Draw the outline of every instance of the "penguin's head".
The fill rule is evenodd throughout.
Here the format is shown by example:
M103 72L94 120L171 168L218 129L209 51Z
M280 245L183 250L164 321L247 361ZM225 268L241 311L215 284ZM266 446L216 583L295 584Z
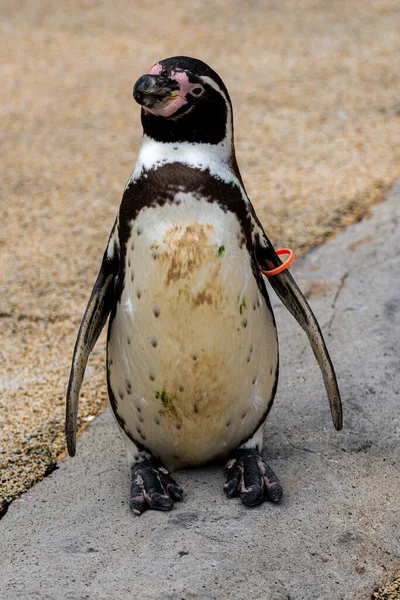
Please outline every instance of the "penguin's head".
M142 106L142 122L144 133L156 141L165 142L185 142L215 144L228 143L232 146L232 107L228 92L223 82L216 72L203 62L197 59L181 56L165 59L156 63L147 74L141 76L134 85L133 92L134 99Z

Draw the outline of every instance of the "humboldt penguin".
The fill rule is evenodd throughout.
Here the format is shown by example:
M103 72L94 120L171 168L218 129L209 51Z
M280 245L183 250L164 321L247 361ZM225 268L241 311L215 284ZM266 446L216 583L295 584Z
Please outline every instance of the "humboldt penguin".
M148 509L168 510L184 495L170 471L218 460L226 460L224 489L228 497L239 496L245 506L254 506L265 500L278 502L282 495L281 485L262 455L264 423L273 403L277 387L279 363L277 330L263 274L282 265L247 195L235 157L232 108L228 91L218 74L201 60L180 56L159 61L134 84L133 97L141 106L143 138L136 165L124 190L122 202L77 336L67 394L66 438L70 456L75 454L79 392L88 358L108 317L107 356L107 382L111 408L125 441L131 470L130 509L137 515ZM342 408L335 373L319 326L307 302L287 268L269 278L273 289L307 334L323 375L335 428L342 428Z

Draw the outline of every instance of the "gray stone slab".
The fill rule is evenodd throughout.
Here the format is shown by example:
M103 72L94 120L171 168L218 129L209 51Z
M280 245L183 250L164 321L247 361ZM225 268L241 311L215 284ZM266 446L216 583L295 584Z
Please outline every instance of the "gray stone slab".
M60 599L218 600L222 599L249 600L351 600L368 598L374 587L400 568L399 526L400 514L400 490L399 469L400 441L399 379L400 249L399 220L400 185L396 185L385 202L374 209L372 217L350 227L294 264L292 273L310 296L310 302L322 326L339 378L344 407L344 429L339 434L333 430L321 376L303 332L277 300L274 304L280 332L281 378L277 398L266 428L266 456L283 484L285 496L280 506L266 504L254 509L246 509L235 499L228 501L223 494L223 470L215 466L177 473L177 478L186 491L185 500L169 513L148 512L137 519L128 510L129 473L120 439L110 413L102 414L78 440L77 458L62 460L59 469L13 504L0 523L0 598Z

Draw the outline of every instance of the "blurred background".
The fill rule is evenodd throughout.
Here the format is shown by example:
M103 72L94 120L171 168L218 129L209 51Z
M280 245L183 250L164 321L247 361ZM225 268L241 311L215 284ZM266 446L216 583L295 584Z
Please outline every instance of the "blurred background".
M370 205L380 201L400 172L400 106L399 83L400 45L400 3L396 0L324 0L266 0L170 1L159 3L144 0L0 1L1 107L0 336L0 434L1 508L53 468L63 448L64 397L76 333L105 248L125 184L134 165L141 139L140 110L132 98L133 82L160 59L180 54L201 58L218 72L230 91L234 108L237 156L247 189L269 237L276 246L289 246L300 254L325 240L342 227L367 215ZM90 361L82 393L80 424L88 423L105 403L104 334Z

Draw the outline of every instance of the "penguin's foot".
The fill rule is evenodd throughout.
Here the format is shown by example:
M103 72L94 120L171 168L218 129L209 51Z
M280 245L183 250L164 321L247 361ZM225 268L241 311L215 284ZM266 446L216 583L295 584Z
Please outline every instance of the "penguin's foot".
M174 501L180 501L183 497L183 490L176 483L167 469L162 464L159 460L152 458L136 463L131 470L132 476L129 505L134 514L139 515L148 509L166 511L172 509Z
M277 477L265 461L260 452L256 450L245 448L239 448L234 451L226 465L225 470L225 482L224 489L228 498L240 496L243 504L248 507L255 506L266 500L278 503L284 493Z

